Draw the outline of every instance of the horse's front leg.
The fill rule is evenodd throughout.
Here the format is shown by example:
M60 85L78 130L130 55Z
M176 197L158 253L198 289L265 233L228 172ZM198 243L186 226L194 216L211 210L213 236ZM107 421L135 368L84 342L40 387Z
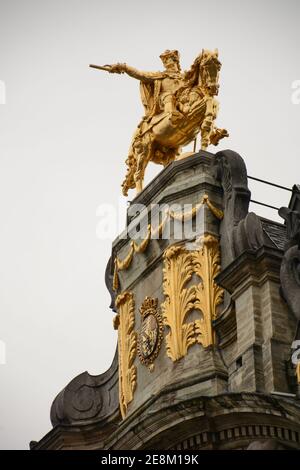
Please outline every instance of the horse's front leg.
M137 163L136 170L134 176L135 186L137 194L141 192L143 188L144 170L145 172L143 160L144 162L144 157L143 152L141 152L137 154Z
M137 194L138 194L143 190L145 170L148 163L148 159L143 155L142 155L138 157L137 168L134 178L135 180L135 185Z
M136 193L139 194L143 189L143 179L138 176L137 177L137 178L135 182L136 184Z
M212 97L208 97L206 102L206 106L204 118L201 127L201 148L202 150L206 150L210 142L210 136L213 130L214 123L215 117L215 105L214 101L215 101Z

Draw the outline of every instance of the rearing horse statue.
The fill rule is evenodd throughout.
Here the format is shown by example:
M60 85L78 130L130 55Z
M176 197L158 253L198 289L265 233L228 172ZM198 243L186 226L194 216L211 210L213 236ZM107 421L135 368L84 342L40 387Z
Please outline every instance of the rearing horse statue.
M217 128L214 123L218 113L218 101L214 98L218 94L219 84L219 73L221 66L218 56L218 51L202 50L201 54L197 57L189 70L183 73L181 71L178 51L166 50L160 57L165 68L164 72L143 72L122 63L103 66L90 65L91 67L115 73L125 73L134 78L140 80L141 98L145 109L145 113L134 134L126 161L127 167L127 173L122 186L123 195L127 195L129 189L136 188L137 192L142 191L145 170L149 160L165 166L179 156L182 147L195 140L197 134L201 133L201 148L206 149L209 144L217 145L220 139L229 135L226 130Z

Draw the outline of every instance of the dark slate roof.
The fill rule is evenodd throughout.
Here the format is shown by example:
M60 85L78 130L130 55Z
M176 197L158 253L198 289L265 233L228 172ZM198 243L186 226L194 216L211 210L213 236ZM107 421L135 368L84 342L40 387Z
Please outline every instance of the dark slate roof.
M266 243L269 244L271 243L272 245L281 250L284 250L284 246L286 242L286 226L283 224L263 218L260 218L265 236L266 238Z

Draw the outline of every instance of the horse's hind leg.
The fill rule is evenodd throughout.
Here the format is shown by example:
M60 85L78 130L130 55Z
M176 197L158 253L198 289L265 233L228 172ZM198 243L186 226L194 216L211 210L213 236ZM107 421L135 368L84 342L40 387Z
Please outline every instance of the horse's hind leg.
M213 130L214 125L214 121L216 117L214 112L215 108L214 99L210 97L208 97L206 103L206 108L204 118L201 127L201 148L202 150L206 150L206 149L210 143L210 136Z
M134 177L135 185L137 194L141 192L143 188L144 175L145 171L146 163L145 165L144 157L143 155L139 155L137 158L137 168L135 172Z

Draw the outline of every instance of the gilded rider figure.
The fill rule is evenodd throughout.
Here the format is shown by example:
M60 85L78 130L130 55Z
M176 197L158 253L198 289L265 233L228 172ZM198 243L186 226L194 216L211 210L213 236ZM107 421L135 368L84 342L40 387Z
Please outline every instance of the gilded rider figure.
M126 161L129 169L127 176L123 184L123 193L127 195L127 187L135 185L139 192L142 188L141 183L143 176L146 163L150 156L151 138L147 132L151 129L153 125L160 121L165 117L169 115L171 120L175 123L178 118L183 117L181 112L176 109L176 102L175 93L184 86L183 75L181 71L179 53L177 50L167 50L159 56L165 68L164 72L148 72L140 71L124 63L119 63L110 65L108 71L111 73L125 73L134 78L140 81L140 87L141 99L145 109L145 113L134 134L129 151L128 157ZM167 155L157 150L154 153L153 158L156 163L168 164L168 160ZM132 177L134 181L128 185L128 174L130 180Z
M221 65L218 59L218 51L209 51L203 49L201 54L196 58L189 71L182 73L180 67L179 54L177 50L167 50L160 55L164 68L163 72L146 72L140 71L124 63L103 66L91 65L91 67L113 73L126 74L140 81L141 99L145 109L145 113L134 134L126 161L127 171L122 187L123 194L127 195L129 189L136 188L137 192L142 191L145 169L149 161L160 164L165 166L179 156L182 147L195 140L197 134L201 132L201 147L204 151L210 143L217 145L220 139L228 135L227 130L217 128L214 123L218 113L218 103L214 97L218 92L218 78Z
M141 96L142 102L145 108L145 120L150 121L152 117L162 112L169 113L176 113L175 104L175 94L178 89L183 86L183 76L181 73L179 58L179 54L177 50L167 50L159 56L160 57L165 68L164 72L146 72L140 71L124 63L120 63L110 66L109 71L111 73L125 73L134 78L140 80L141 90Z

